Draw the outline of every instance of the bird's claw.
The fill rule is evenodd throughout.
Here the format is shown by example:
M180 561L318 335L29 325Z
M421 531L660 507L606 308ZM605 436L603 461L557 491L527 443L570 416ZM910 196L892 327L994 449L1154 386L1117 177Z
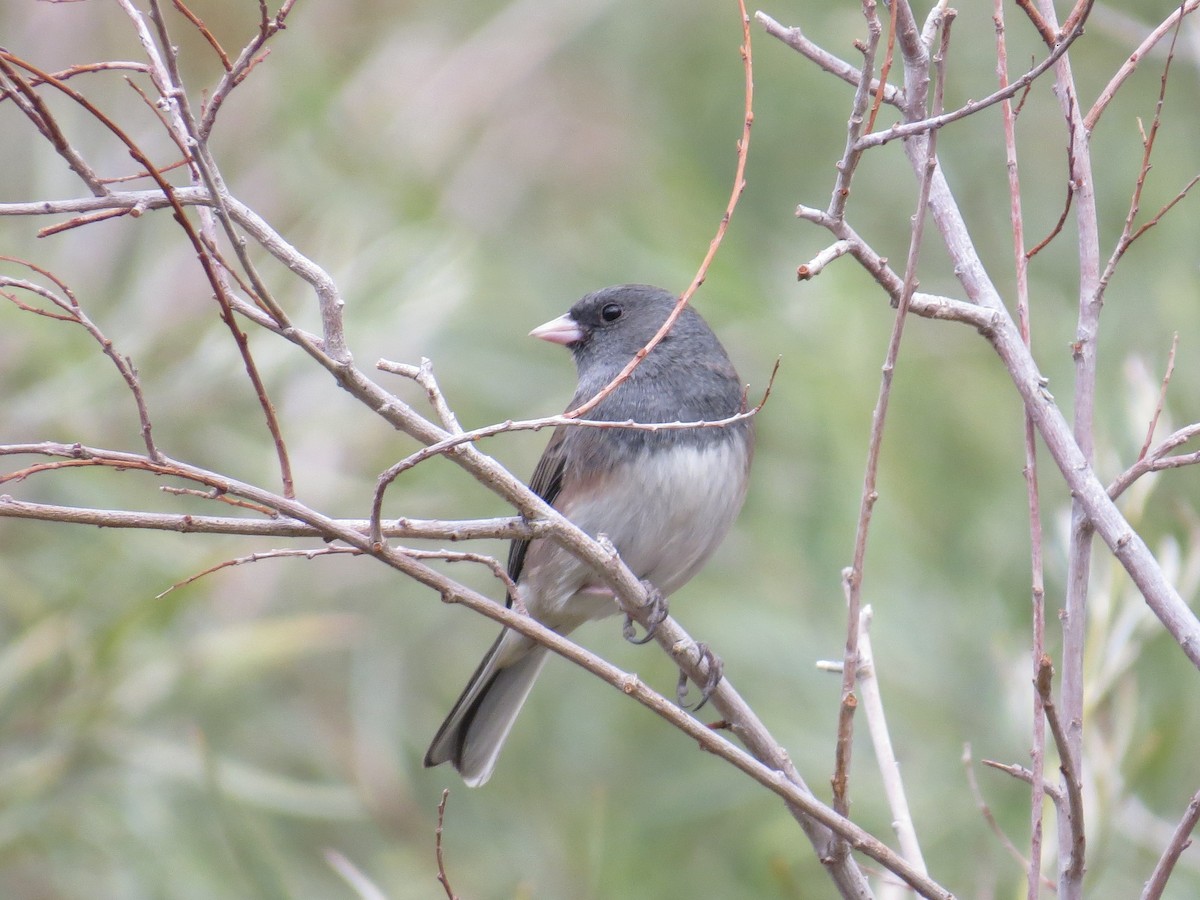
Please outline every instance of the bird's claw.
M699 685L701 691L700 700L692 710L693 713L699 711L708 701L723 677L723 662L705 643L699 642L696 645L699 657L697 662L704 665L706 672L704 684ZM688 676L681 669L677 686L677 702L680 707L686 708L686 699L688 691Z
M666 597L647 580L641 582L647 593L647 599L643 608L648 610L648 619L645 634L640 638L636 637L635 623L632 616L626 615L622 631L623 637L632 644L641 645L647 643L654 637L658 627L668 616L669 612Z

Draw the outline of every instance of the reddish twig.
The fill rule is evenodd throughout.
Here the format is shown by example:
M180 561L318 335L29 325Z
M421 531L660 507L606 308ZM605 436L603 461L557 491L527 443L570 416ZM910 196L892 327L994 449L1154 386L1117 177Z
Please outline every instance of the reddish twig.
M1070 846L1062 849L1069 852L1069 862L1066 877L1075 883L1083 874L1086 841L1084 829L1082 788L1079 764L1053 700L1051 688L1053 669L1050 658L1043 654L1035 681L1035 685L1042 702L1045 717L1059 754L1061 771L1063 776L1067 803L1065 813L1069 824Z
M1143 130L1139 119L1139 128L1142 132L1143 155L1121 234L1096 287L1093 302L1098 303L1102 302L1104 292L1118 264L1125 253L1134 242L1158 223L1165 214L1184 198L1200 177L1193 178L1188 185L1147 222L1135 230L1134 223L1139 212L1144 185L1151 167L1151 159L1155 143L1161 124L1161 116L1164 106L1171 65L1174 58L1176 44L1182 24L1182 15L1176 21L1166 60L1160 78L1160 87L1149 132Z
M191 584L206 576L227 568L270 559L293 558L303 558L311 560L322 556L337 555L361 556L366 552L362 549L351 547L323 547L307 549L278 549L258 552L225 560L177 582L155 596L155 600L160 599L173 591ZM400 551L410 558L424 560L443 560L449 562L472 562L484 565L491 570L494 576L504 584L508 596L517 598L516 587L501 563L492 557L476 553L453 551L426 551L407 548Z
M1016 0L1017 6L1024 12L1049 48L1053 48L1058 40L1058 35L1055 29L1048 24L1039 12L1034 4L1034 0Z
M77 151L69 143L49 109L30 83L17 70L16 66L33 74L38 84L62 85L61 80L30 65L0 48L0 72L13 84L15 89L6 91L7 97L11 99L48 141L93 194L98 197L106 196L109 192L107 187Z
M148 73L150 68L147 64L133 61L119 61L114 60L96 62L71 66L66 69L53 73L55 78L64 81L81 74L88 74L102 71L121 70L127 70ZM0 85L0 102L11 99L16 99L12 94L12 90ZM31 88L45 83L37 78L33 78L27 82Z
M857 702L854 692L857 673L861 588L869 530L877 493L878 468L894 373L911 299L917 285L917 272L932 180L936 169L936 131L927 136L926 163L918 193L904 278L882 371L880 387L872 419L852 564L843 571L843 589L847 603L847 636L843 660L842 697L838 720L833 781L834 809L848 809L847 786L852 744L853 720ZM940 113L945 83L945 60L954 13L947 9L941 24L942 39L938 52L932 61L935 69L934 114Z
M1137 66L1147 55L1153 47L1169 33L1177 29L1182 18L1200 8L1200 0L1185 0L1176 10L1154 29L1147 36L1128 58L1102 91L1084 119L1085 126L1089 134L1093 131L1099 119L1121 86L1135 70Z
M1037 466L1036 426L1028 409L1024 411L1024 461L1023 475L1026 487L1030 540L1032 667L1035 675L1045 647L1045 598L1042 524ZM1010 216L1013 234L1013 254L1016 277L1018 325L1025 345L1031 347L1031 328L1028 279L1028 256L1025 251L1022 203L1016 142L1016 111L1010 98L1001 103L1010 199ZM1045 723L1040 694L1036 690L1033 694L1033 713L1031 750L1030 849L1029 860L1023 861L1027 884L1027 900L1037 900L1042 882L1042 873ZM993 14L997 36L997 75L1001 89L1008 86L1006 31L1002 0L995 0ZM973 770L967 769L975 791Z
M1153 440L1154 435L1165 404L1168 389L1174 370L1176 353L1180 336L1176 331L1173 336L1164 374L1161 382L1159 394L1155 408L1148 425L1145 439L1138 455L1138 461L1146 457Z
M294 491L289 460L273 405L266 394L265 388L249 350L248 341L244 332L239 328L233 315L231 302L215 264L196 230L188 219L183 205L175 198L173 188L142 150L117 124L70 86L10 53L0 50L0 67L7 73L17 66L36 75L80 105L119 139L129 150L134 159L144 167L170 201L176 220L189 239L221 309L221 318L232 334L263 411L275 445L280 464L285 495L292 496Z
M874 89L874 102L863 130L869 134L873 130L878 114L883 102L884 87L887 83L893 59L896 31L898 3L892 2L889 6L889 23L884 58L881 64L878 79L878 84Z
M176 590L192 584L206 576L225 569L269 559L290 558L301 557L309 559L331 555L362 555L364 551L350 547L324 547L308 549L281 549L257 552L244 556L224 560L173 584L154 596L155 600L161 599Z
M1077 186L1075 180L1074 174L1076 170L1075 159L1075 117L1069 113L1066 118L1068 132L1067 153L1067 165L1068 173L1066 197L1063 208L1057 221L1048 234L1032 248L1025 252L1026 261L1031 259L1052 242L1062 231L1071 210ZM1068 100L1068 107L1074 101Z
M37 237L42 238L52 236L79 227L97 222L132 214L132 209L111 209L78 216L63 222L41 228L36 233ZM111 183L112 179L102 179L107 183Z
M735 209L746 185L745 172L753 120L753 74L750 26L744 0L738 0L743 36L740 52L743 60L745 91L744 117L742 135L737 144L737 162L731 194L724 213L708 249L692 282L680 297L672 311L654 336L634 356L614 379L589 400L564 415L569 418L577 418L592 410L628 378L641 362L662 340L669 332L698 288L703 284L708 270L725 235Z
M224 69L228 72L232 70L232 65L228 56L218 41L200 17L190 10L182 0L172 0L174 6L185 18L195 26L205 40L211 46L218 56Z
M53 283L62 296L33 283L0 277L0 283L26 290L49 301L63 311L62 315L53 313L23 304L10 294L3 294L22 309L62 321L72 322L83 328L99 345L102 351L112 362L130 390L137 410L143 442L151 459L158 460L161 455L154 441L148 407L136 369L129 357L121 355L96 324L86 315L70 287L50 271L29 261L0 254L0 260L11 262L30 269Z
M160 485L159 489L164 493L176 496L192 496L207 500L224 503L232 507L246 509L266 515L272 515L273 511L266 507L231 496L215 488L205 491L188 488L183 488L167 485Z
M222 320L232 337L263 414L266 425L275 446L284 495L294 497L294 482L289 454L275 407L269 396L249 346L248 338L237 322L229 289L221 274L225 267L218 265L208 251L209 244L182 214L175 216L189 237L214 292ZM165 51L165 67L154 72L156 82L165 97L169 97L185 126L195 135L195 123L190 111L186 92L181 89L175 49L171 41L157 0L151 0L150 12ZM195 153L190 153L184 138L162 117L164 127L183 153L190 157L198 180L202 178L215 201L219 204L221 195L214 183L215 179L205 161L207 151L203 142L195 140ZM147 159L144 163L165 191L171 190L162 176ZM230 237L239 253L245 254L235 236L231 232ZM254 274L247 257L243 255L242 260ZM132 85L139 93L144 95L136 85Z

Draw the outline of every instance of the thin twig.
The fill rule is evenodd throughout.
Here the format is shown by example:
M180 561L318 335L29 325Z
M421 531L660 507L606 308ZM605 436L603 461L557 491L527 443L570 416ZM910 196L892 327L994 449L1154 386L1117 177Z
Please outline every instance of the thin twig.
M754 15L766 32L797 51L824 70L856 88L862 82L863 74L861 69L827 51L808 39L799 27L785 27L765 13L760 11ZM874 94L881 92L885 103L902 109L905 103L903 90L893 85L884 83L875 78L870 79L870 90Z
M188 21L192 23L217 54L227 73L233 69L228 56L218 41L200 17L190 10L182 0L172 0L174 6Z
M1066 223L1071 210L1077 186L1075 179L1076 165L1075 157L1076 147L1076 117L1069 112L1066 118L1068 135L1066 154L1067 171L1066 190L1066 197L1058 219L1047 235L1024 254L1027 262L1048 246L1062 231ZM1069 100L1067 108L1071 109L1073 101Z
M1031 871L1031 863L1008 836L997 821L982 793L975 772L971 744L965 742L961 759L963 765L968 787L985 822L1011 857L1016 860L1025 871ZM1048 884L1054 884L1047 879Z
M435 830L435 851L437 870L437 879L444 889L448 900L459 900L451 887L445 867L442 841L443 837L445 809L450 791L444 788L437 809L437 822Z
M883 86L887 84L889 74L893 60L895 42L898 4L892 3L889 7L889 23L884 58L881 64L878 79L880 86L873 91L874 99L869 116L862 130L868 133L873 130L878 114L883 102L884 91Z
M725 211L703 259L691 283L681 295L671 312L655 334L629 361L613 379L591 398L565 414L569 418L577 418L585 415L600 403L628 378L646 356L666 337L698 288L703 284L710 266L723 240L735 209L746 185L745 172L749 149L751 128L753 123L753 71L750 26L744 0L737 0L742 23L742 42L740 49L744 72L744 112L742 133L737 145L737 160L732 189Z
M1015 764L1008 764L984 758L980 760L981 764L1005 773L1026 783L1031 785L1032 774L1028 768ZM1064 798L1062 791L1055 785L1051 783L1046 783L1045 788L1046 795L1055 804L1056 808L1061 808Z
M1023 410L1024 430L1024 469L1029 525L1032 644L1031 659L1034 675L1045 649L1045 596L1043 550L1043 533L1037 465L1036 429L1030 412ZM1022 203L1016 142L1016 113L1009 98L1001 103L1010 200L1010 217L1013 234L1013 253L1017 293L1017 318L1022 337L1027 347L1032 345L1028 277L1029 255L1025 253ZM1035 690L1032 696L1033 710L1031 752L1030 837L1030 859L1022 861L1026 874L1027 900L1037 900L1043 880L1042 871L1045 729L1045 719L1040 695ZM997 75L1001 89L1008 85L1008 63L1003 0L995 0L993 11L997 37ZM974 791L978 794L972 767L968 766L968 775Z
M269 559L298 558L312 559L323 556L336 555L362 555L363 551L349 547L323 547L307 549L279 549L257 552L239 557L224 560L176 582L156 595L154 599L161 599L176 590L190 585L211 574L225 569Z
M856 142L855 149L862 150L881 145L900 138L904 138L937 130L1014 96L1052 67L1064 56L1071 45L1083 32L1082 23L1071 34L1055 47L1049 55L1023 75L1006 86L979 100L971 101L948 113L937 113L927 118L895 125L882 131L865 134Z
M33 88L33 84L18 72L18 67L34 75L36 84L62 85L63 81L28 64L0 48L0 72L15 88L5 92L65 161L72 170L96 197L103 197L109 193L108 187L91 167L67 140L49 108ZM0 87L4 79L0 78Z
M852 742L854 711L858 703L854 695L858 650L861 589L871 517L878 494L877 490L878 468L894 373L911 299L918 283L916 272L919 261L931 183L936 163L936 131L927 137L927 164L925 174L921 181L913 222L904 280L881 375L880 387L872 420L852 563L843 573L843 587L848 609L847 637L843 660L842 699L838 721L834 774L832 779L835 808L848 808L847 786ZM934 101L935 113L941 105L945 78L944 62L953 18L952 11L948 9L943 20L941 45L934 59L937 79Z
M23 309L61 320L73 322L83 328L99 345L102 351L111 361L126 384L133 398L139 419L141 435L148 454L153 459L160 458L160 453L154 441L148 407L136 368L129 357L119 353L113 344L83 310L71 288L61 279L48 270L29 261L1 254L0 260L14 263L32 270L52 282L63 293L61 297L32 283L0 277L0 285L8 285L28 290L48 300L64 311L65 315L52 314L22 304L9 294L4 295Z
M1200 0L1186 0L1174 12L1149 33L1139 46L1131 54L1102 91L1084 119L1084 124L1089 134L1093 131L1100 117L1111 102L1116 92L1136 69L1138 64L1148 55L1151 49L1169 33L1176 29L1183 17L1196 11L1200 6Z
M1084 830L1082 788L1077 759L1053 700L1051 686L1053 670L1049 657L1044 655L1041 661L1035 684L1040 697L1047 722L1060 757L1060 767L1063 775L1067 805L1066 811L1069 824L1070 844L1068 848L1070 863L1066 875L1070 881L1077 882L1083 873L1086 840Z
M1200 820L1200 791L1192 796L1186 809L1147 882L1141 895L1141 900L1159 900L1162 896L1168 881L1182 852L1191 845L1191 834Z
M754 417L760 412L769 398L780 363L777 359L763 396L758 405L751 409L719 420L691 422L641 423L633 420L617 421L594 420L573 418L570 413L527 420L511 420L468 431L462 431L434 378L430 365L416 367L380 360L379 367L417 380L426 390L435 409L444 417L449 433L446 438L416 451L388 468L378 477L372 503L372 522L381 522L384 496L388 488L400 475L426 460L441 455L452 455L465 446L499 434L521 431L537 431L549 427L588 427L606 429L627 429L654 432L666 430L682 430L698 428L722 428Z
M14 518L109 528L164 531L186 533L298 538L327 538L324 533L302 522L288 518L215 517L191 514L99 509L36 503L16 499L8 495L0 495L0 518ZM379 529L384 538L462 541L484 539L509 540L542 538L550 532L550 524L543 520L527 521L519 516L472 520L435 520L404 518L383 520ZM366 519L337 519L339 528L354 531L366 537L370 534L371 522ZM0 446L0 456L9 448Z
M1149 132L1142 132L1143 155L1121 234L1111 254L1095 288L1095 295L1092 302L1098 304L1102 302L1104 292L1122 257L1132 244L1159 221L1175 204L1182 200L1200 177L1195 178L1171 201L1162 208L1156 216L1135 231L1134 224L1139 211L1145 182L1151 168L1151 158L1160 127L1169 77L1182 20L1182 15L1177 20L1160 78L1160 87Z
M273 512L269 509L238 498L229 496L215 489L205 491L192 488L185 488L168 485L160 485L158 489L164 493L179 496L193 496L226 504L235 508L246 509L268 516Z
M836 165L837 173L827 213L833 220L843 220L850 195L850 186L863 151L855 148L864 128L864 119L870 99L874 72L874 61L882 31L882 27L877 15L875 0L863 0L863 12L867 27L867 37L865 42L857 41L856 45L862 54L863 64L846 126L847 135L842 157ZM876 96L884 96L880 86L876 91Z
M1167 393L1174 370L1176 353L1179 340L1179 332L1174 332L1164 374L1161 381L1159 394L1154 411L1149 422L1145 439L1138 455L1138 461L1145 458L1153 441L1157 426L1165 405Z
M1196 464L1200 459L1200 451L1187 454L1170 455L1171 451L1200 435L1200 423L1194 423L1179 429L1145 453L1131 466L1119 475L1107 488L1108 495L1115 500L1139 478L1148 473Z

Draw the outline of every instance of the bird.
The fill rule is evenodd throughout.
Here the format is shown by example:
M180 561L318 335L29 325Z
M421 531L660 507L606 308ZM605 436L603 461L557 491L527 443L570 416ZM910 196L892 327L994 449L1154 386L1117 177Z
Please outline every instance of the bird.
M665 598L691 579L720 544L743 506L754 448L753 421L748 417L717 427L660 430L558 426L535 468L529 487L590 536L606 535L630 570ZM581 418L598 421L652 423L717 421L745 411L743 385L723 346L699 313L688 304L669 332L626 379ZM491 777L502 747L550 652L514 630L505 629L493 644L434 737L423 762L427 768L450 762L469 787L481 786ZM578 387L567 409L575 409L601 392L663 325L678 301L671 292L649 285L624 283L585 295L561 316L533 329L529 335L568 348L577 369ZM591 568L548 538L512 541L507 568L522 607L540 623L564 635L586 622L620 612L611 592Z

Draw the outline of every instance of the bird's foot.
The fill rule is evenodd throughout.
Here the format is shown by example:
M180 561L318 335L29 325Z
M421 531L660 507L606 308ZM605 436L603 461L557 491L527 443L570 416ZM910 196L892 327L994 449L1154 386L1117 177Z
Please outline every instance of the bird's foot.
M666 597L648 581L643 580L642 584L647 592L647 599L644 608L648 609L648 618L646 632L642 638L636 638L635 624L632 616L627 615L622 629L623 636L627 641L639 645L647 643L653 638L658 627L668 617L669 611Z
M703 685L699 685L701 692L700 699L691 712L697 712L707 703L723 677L723 662L705 643L699 642L696 645L699 656L698 662L704 665L706 674ZM681 670L677 687L677 702L680 707L686 708L686 701L688 690L688 676Z

